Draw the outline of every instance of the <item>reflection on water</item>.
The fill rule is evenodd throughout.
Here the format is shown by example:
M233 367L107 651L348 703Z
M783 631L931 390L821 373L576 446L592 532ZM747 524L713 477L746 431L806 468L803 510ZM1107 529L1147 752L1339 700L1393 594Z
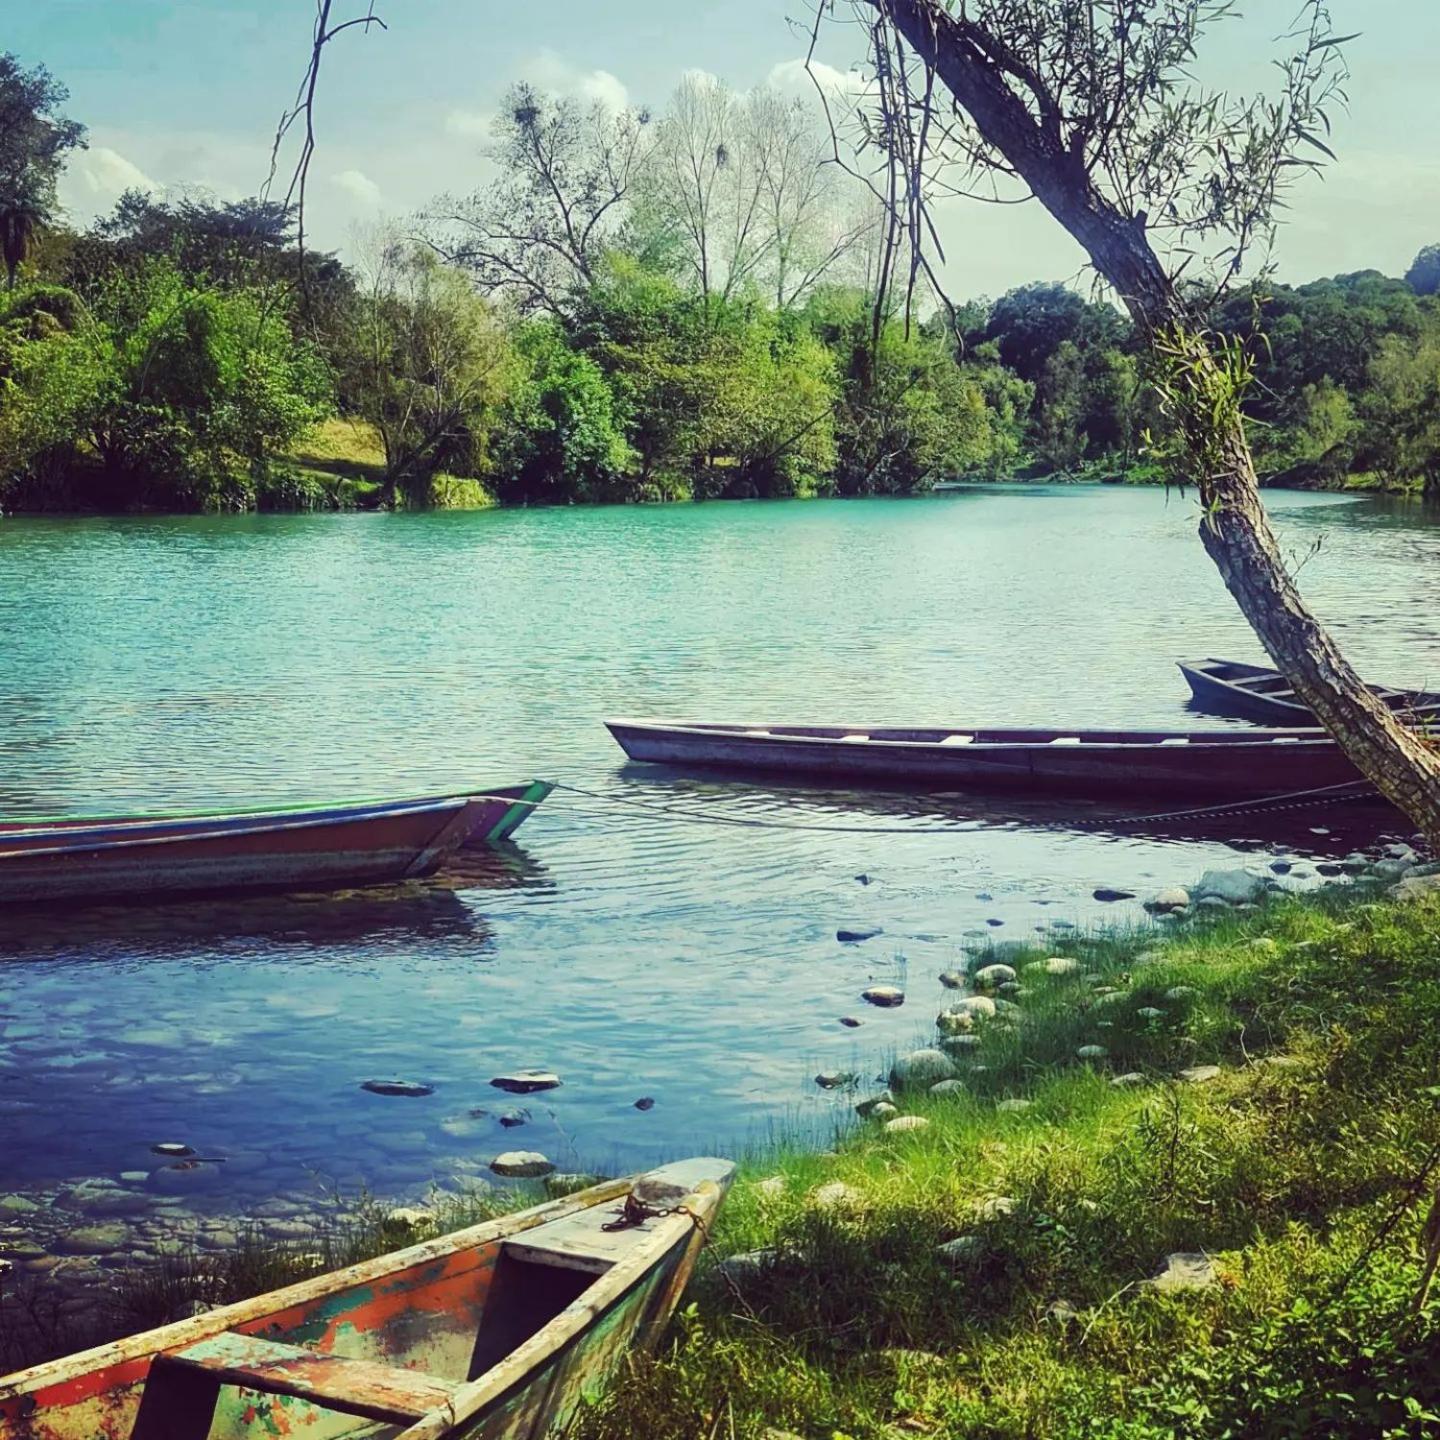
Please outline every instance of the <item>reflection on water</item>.
M13 813L186 807L424 791L545 776L602 793L602 800L557 792L500 857L467 856L434 885L324 897L0 917L0 1180L7 1185L146 1168L155 1139L180 1139L228 1161L206 1175L218 1204L320 1177L399 1189L439 1174L478 1173L500 1148L537 1148L564 1166L628 1165L744 1141L779 1123L827 1124L848 1102L812 1085L818 1069L874 1071L886 1052L926 1032L943 996L937 978L965 947L1141 914L1138 902L1097 903L1099 885L1147 892L1259 848L1297 862L1286 884L1315 885L1314 860L1341 855L1389 824L1358 806L1137 824L1134 804L1056 812L1007 798L831 792L628 771L599 722L606 713L1000 724L1189 724L1176 658L1257 651L1193 535L1193 503L1146 491L1073 488L887 501L463 515L4 522L0 536L0 807ZM1275 503L1289 548L1310 551L1302 582L1347 649L1378 678L1440 688L1440 533L1410 507L1286 496ZM564 1087L526 1100L527 1124L505 1130L498 1116L517 1107L489 1078L519 1065L557 1069ZM400 1076L435 1086L423 1100L368 1095L362 1081ZM858 994L877 979L906 986L905 1008L869 1011ZM715 821L802 821L803 831L678 820L666 807ZM885 928L876 941L841 945L835 929L858 921Z

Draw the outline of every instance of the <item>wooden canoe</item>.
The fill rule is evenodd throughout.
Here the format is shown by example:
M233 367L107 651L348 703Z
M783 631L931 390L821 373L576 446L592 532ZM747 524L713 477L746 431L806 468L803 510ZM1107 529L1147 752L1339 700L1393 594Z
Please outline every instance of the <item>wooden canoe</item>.
M431 875L461 846L505 839L550 791L543 781L463 795L310 808L140 817L88 817L0 822L0 903L30 903L259 890L321 889L392 882Z
M276 1435L336 1440L365 1436L399 1440L540 1440L565 1428L581 1401L597 1392L630 1349L654 1345L673 1311L733 1174L729 1161L696 1158L626 1181L614 1182L265 1295L0 1379L0 1440L269 1440ZM632 1190L663 1211L630 1228L607 1230Z
M921 728L714 724L657 720L613 720L606 725L631 760L679 767L814 775L849 783L884 782L1105 798L1118 794L1167 793L1225 800L1265 797L1360 781L1359 774L1334 742L1320 729L1255 732L1237 729L1181 732L1159 731Z
M1276 669L1239 662L1212 658L1178 665L1190 687L1196 707L1215 713L1239 716L1269 725L1302 726L1314 724L1313 712L1298 697L1285 677ZM1418 721L1440 722L1440 693L1400 689L1376 684L1367 688L1393 710L1412 713Z

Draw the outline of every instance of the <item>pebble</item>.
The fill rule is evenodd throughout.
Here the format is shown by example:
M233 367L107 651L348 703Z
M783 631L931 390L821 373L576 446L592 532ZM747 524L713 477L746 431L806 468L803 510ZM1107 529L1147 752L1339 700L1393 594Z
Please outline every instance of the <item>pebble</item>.
M855 927L844 927L837 930L835 939L842 943L859 943L879 936L884 933L883 928L876 926L859 926Z
M861 998L873 1005L884 1008L893 1008L904 1004L905 992L898 987L886 985L871 986L863 991Z
M540 1070L524 1070L493 1077L490 1082L491 1086L513 1093L522 1094L539 1092L560 1087L562 1082L556 1073Z
M930 1122L926 1117L911 1115L900 1115L886 1121L883 1127L886 1133L905 1133L919 1131L929 1128Z
M544 1155L537 1152L514 1151L501 1153L490 1162L490 1169L498 1175L514 1178L536 1178L551 1174L557 1168Z
M407 1097L424 1097L434 1094L434 1087L425 1083L400 1080L370 1080L362 1083L361 1089L377 1095Z

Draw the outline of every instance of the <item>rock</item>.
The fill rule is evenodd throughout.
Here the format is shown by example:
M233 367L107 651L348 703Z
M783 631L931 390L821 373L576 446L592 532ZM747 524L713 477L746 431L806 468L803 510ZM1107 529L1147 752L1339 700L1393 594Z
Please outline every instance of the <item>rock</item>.
M1068 957L1057 956L1033 962L1025 967L1026 971L1056 977L1072 976L1078 974L1081 968L1078 960Z
M1191 902L1191 895L1186 889L1179 887L1171 887L1160 891L1144 906L1150 913L1163 914L1187 908Z
M818 1187L811 1195L812 1203L821 1208L834 1208L855 1206L861 1199L859 1191L842 1181L832 1181Z
M557 1172L544 1177L544 1190L549 1198L561 1198L578 1193L600 1183L602 1178L592 1174Z
M984 1243L980 1236L970 1234L964 1234L940 1245L937 1250L938 1255L947 1263L957 1266L969 1265L983 1254Z
M1392 860L1382 860L1370 866L1366 873L1375 880L1381 883L1390 884L1400 881L1405 877L1410 867L1406 862Z
M501 1153L490 1162L490 1170L499 1175L512 1178L538 1178L553 1173L556 1167L543 1155L537 1152L514 1151Z
M1012 1215L1018 1208L1018 1203L1012 1196L990 1196L978 1206L977 1214L982 1220L992 1221Z
M1266 892L1265 880L1249 871L1239 868L1227 870L1207 870L1190 892L1193 901L1209 897L1220 898L1232 904L1254 902Z
M1196 909L1214 912L1228 911L1232 909L1231 902L1218 896L1206 896L1196 902Z
M955 971L947 971L941 973L938 978L943 987L950 989L959 990L966 988L966 978L962 973Z
M145 1170L129 1170L120 1172L118 1177L121 1182L128 1184L143 1184L148 1180L150 1172Z
M1386 857L1409 865L1415 863L1419 857L1414 848L1408 844L1401 842L1386 845L1384 852Z
M859 1078L852 1072L836 1072L822 1072L814 1077L816 1085L823 1089L828 1090L838 1089L854 1083Z
M1149 1006L1139 1008L1135 1013L1138 1018L1148 1021L1157 1021L1165 1018L1165 1011L1156 1007Z
M951 1054L966 1054L982 1045L981 1037L971 1032L966 1032L942 1036L938 1042L939 1048Z
M928 1088L931 1095L943 1097L967 1093L967 1087L960 1079L948 1079L937 1082Z
M993 902L994 897L991 892L977 892L975 898L982 903L989 903Z
M1163 998L1170 1003L1181 1003L1196 999L1199 995L1198 989L1189 986L1181 985L1173 987L1165 992Z
M728 1284L738 1290L743 1290L761 1278L778 1263L781 1253L771 1247L732 1255L720 1262L716 1269L717 1274Z
M179 1142L160 1142L150 1145L151 1152L155 1154L173 1158L188 1158L194 1155L195 1151L190 1145Z
M890 1069L889 1083L892 1090L927 1088L937 1082L955 1078L957 1073L954 1064L947 1055L937 1049L920 1049L898 1057Z
M859 943L879 936L884 933L883 928L878 926L856 926L837 929L836 940L842 943Z
M1106 1047L1092 1044L1079 1047L1076 1052L1077 1058L1087 1061L1099 1061L1108 1058L1109 1053Z
M892 1103L883 1101L876 1104L870 1112L870 1118L877 1120L887 1120L891 1117L898 1115L898 1108Z
M560 1087L562 1082L556 1074L541 1070L526 1070L494 1076L489 1083L494 1087L513 1093L523 1094L538 1092Z
M1351 871L1343 863L1323 862L1316 865L1317 873L1323 877L1332 878L1345 874L1359 873Z
M857 883L868 886L872 882L872 878L867 874L862 873L853 877Z
M883 1128L887 1133L905 1133L923 1130L929 1128L930 1122L926 1117L911 1115L900 1115L885 1121Z
M425 1083L400 1080L369 1080L362 1083L360 1088L376 1095L420 1098L434 1094L434 1087Z
M83 1256L104 1255L123 1248L128 1244L130 1237L129 1227L119 1223L112 1223L79 1227L59 1236L53 1243L53 1248L60 1254Z
M756 1191L767 1198L774 1198L784 1194L786 1189L786 1181L783 1176L775 1175L759 1180L755 1186Z
M500 1125L505 1128L516 1128L525 1124L530 1118L530 1111L522 1109L506 1111L498 1117Z
M11 1216L37 1213L41 1208L37 1203L25 1196L16 1193L0 1197L0 1215L6 1215Z
M1003 1100L997 1103L996 1110L1001 1113L1022 1113L1031 1107L1032 1102L1022 1098L1013 1098Z
M416 1229L434 1222L436 1214L432 1210L421 1207L397 1207L388 1211L384 1218L385 1224L408 1230Z
M1186 1083L1193 1084L1206 1083L1215 1079L1221 1074L1221 1067L1214 1065L1201 1065L1184 1068L1178 1072L1178 1078Z
M1112 903L1136 899L1135 892L1119 889L1102 887L1093 890L1093 898L1097 901L1104 903Z
M1168 1256L1157 1274L1145 1283L1150 1288L1163 1292L1171 1292L1209 1288L1218 1283L1218 1274L1211 1259L1206 1254L1177 1252Z
M1008 964L996 963L987 965L977 971L974 977L975 983L983 989L994 989L1003 984L1016 982L1018 973Z
M1367 857L1359 852L1352 852L1340 862L1340 869L1343 873L1354 876L1363 873L1369 862ZM1326 873L1322 869L1320 873ZM1316 869L1321 869L1318 865Z
M1147 1083L1146 1076L1139 1072L1130 1072L1113 1077L1110 1082L1113 1087L1120 1088L1130 1088L1142 1086Z
M1281 860L1272 861L1269 867L1273 873L1283 876L1289 874L1294 868L1292 862Z
M959 1033L972 1029L978 1019L992 1019L1000 1012L997 1001L987 996L970 996L949 1007L937 1016L937 1027L947 1033Z
M898 987L887 985L877 985L868 988L862 992L861 998L875 1006L885 1008L893 1008L903 1005L905 997L904 991Z
M1422 875L1411 874L1389 888L1388 893L1392 898L1401 901L1417 901L1432 895L1440 894L1440 874Z
M863 1022L858 1018L850 1016L841 1016L838 1023L847 1028L859 1028Z
M855 1113L863 1118L870 1116L880 1105L885 1104L893 1106L895 1096L887 1089L879 1095L862 1100L854 1106Z
M656 1102L654 1098L649 1096L642 1096L633 1102L633 1108L638 1111L645 1112L654 1108Z
M1005 920L998 918L988 918L985 923L988 927L997 928L1003 927Z

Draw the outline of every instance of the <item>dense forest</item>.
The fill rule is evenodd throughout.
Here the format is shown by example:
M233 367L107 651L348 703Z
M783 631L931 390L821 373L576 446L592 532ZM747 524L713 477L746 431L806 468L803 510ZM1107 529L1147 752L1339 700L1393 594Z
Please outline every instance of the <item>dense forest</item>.
M66 90L42 67L0 54L0 236L8 282L0 301L0 507L9 510L220 510L590 502L916 492L950 476L1151 479L1157 419L1131 325L1114 305L1052 282L952 305L909 274L865 185L840 166L815 107L761 89L741 96L710 80L687 79L661 113L610 110L517 87L508 95L485 153L495 177L476 193L440 196L424 213L353 235L342 256L298 249L294 215L275 200L132 192L86 230L68 224L56 200L59 177L85 130L63 113ZM1371 270L1294 287L1263 280L1234 287L1210 305L1212 328L1243 338L1256 370L1249 402L1258 459L1272 484L1440 489L1440 249L1429 247L1402 281Z

